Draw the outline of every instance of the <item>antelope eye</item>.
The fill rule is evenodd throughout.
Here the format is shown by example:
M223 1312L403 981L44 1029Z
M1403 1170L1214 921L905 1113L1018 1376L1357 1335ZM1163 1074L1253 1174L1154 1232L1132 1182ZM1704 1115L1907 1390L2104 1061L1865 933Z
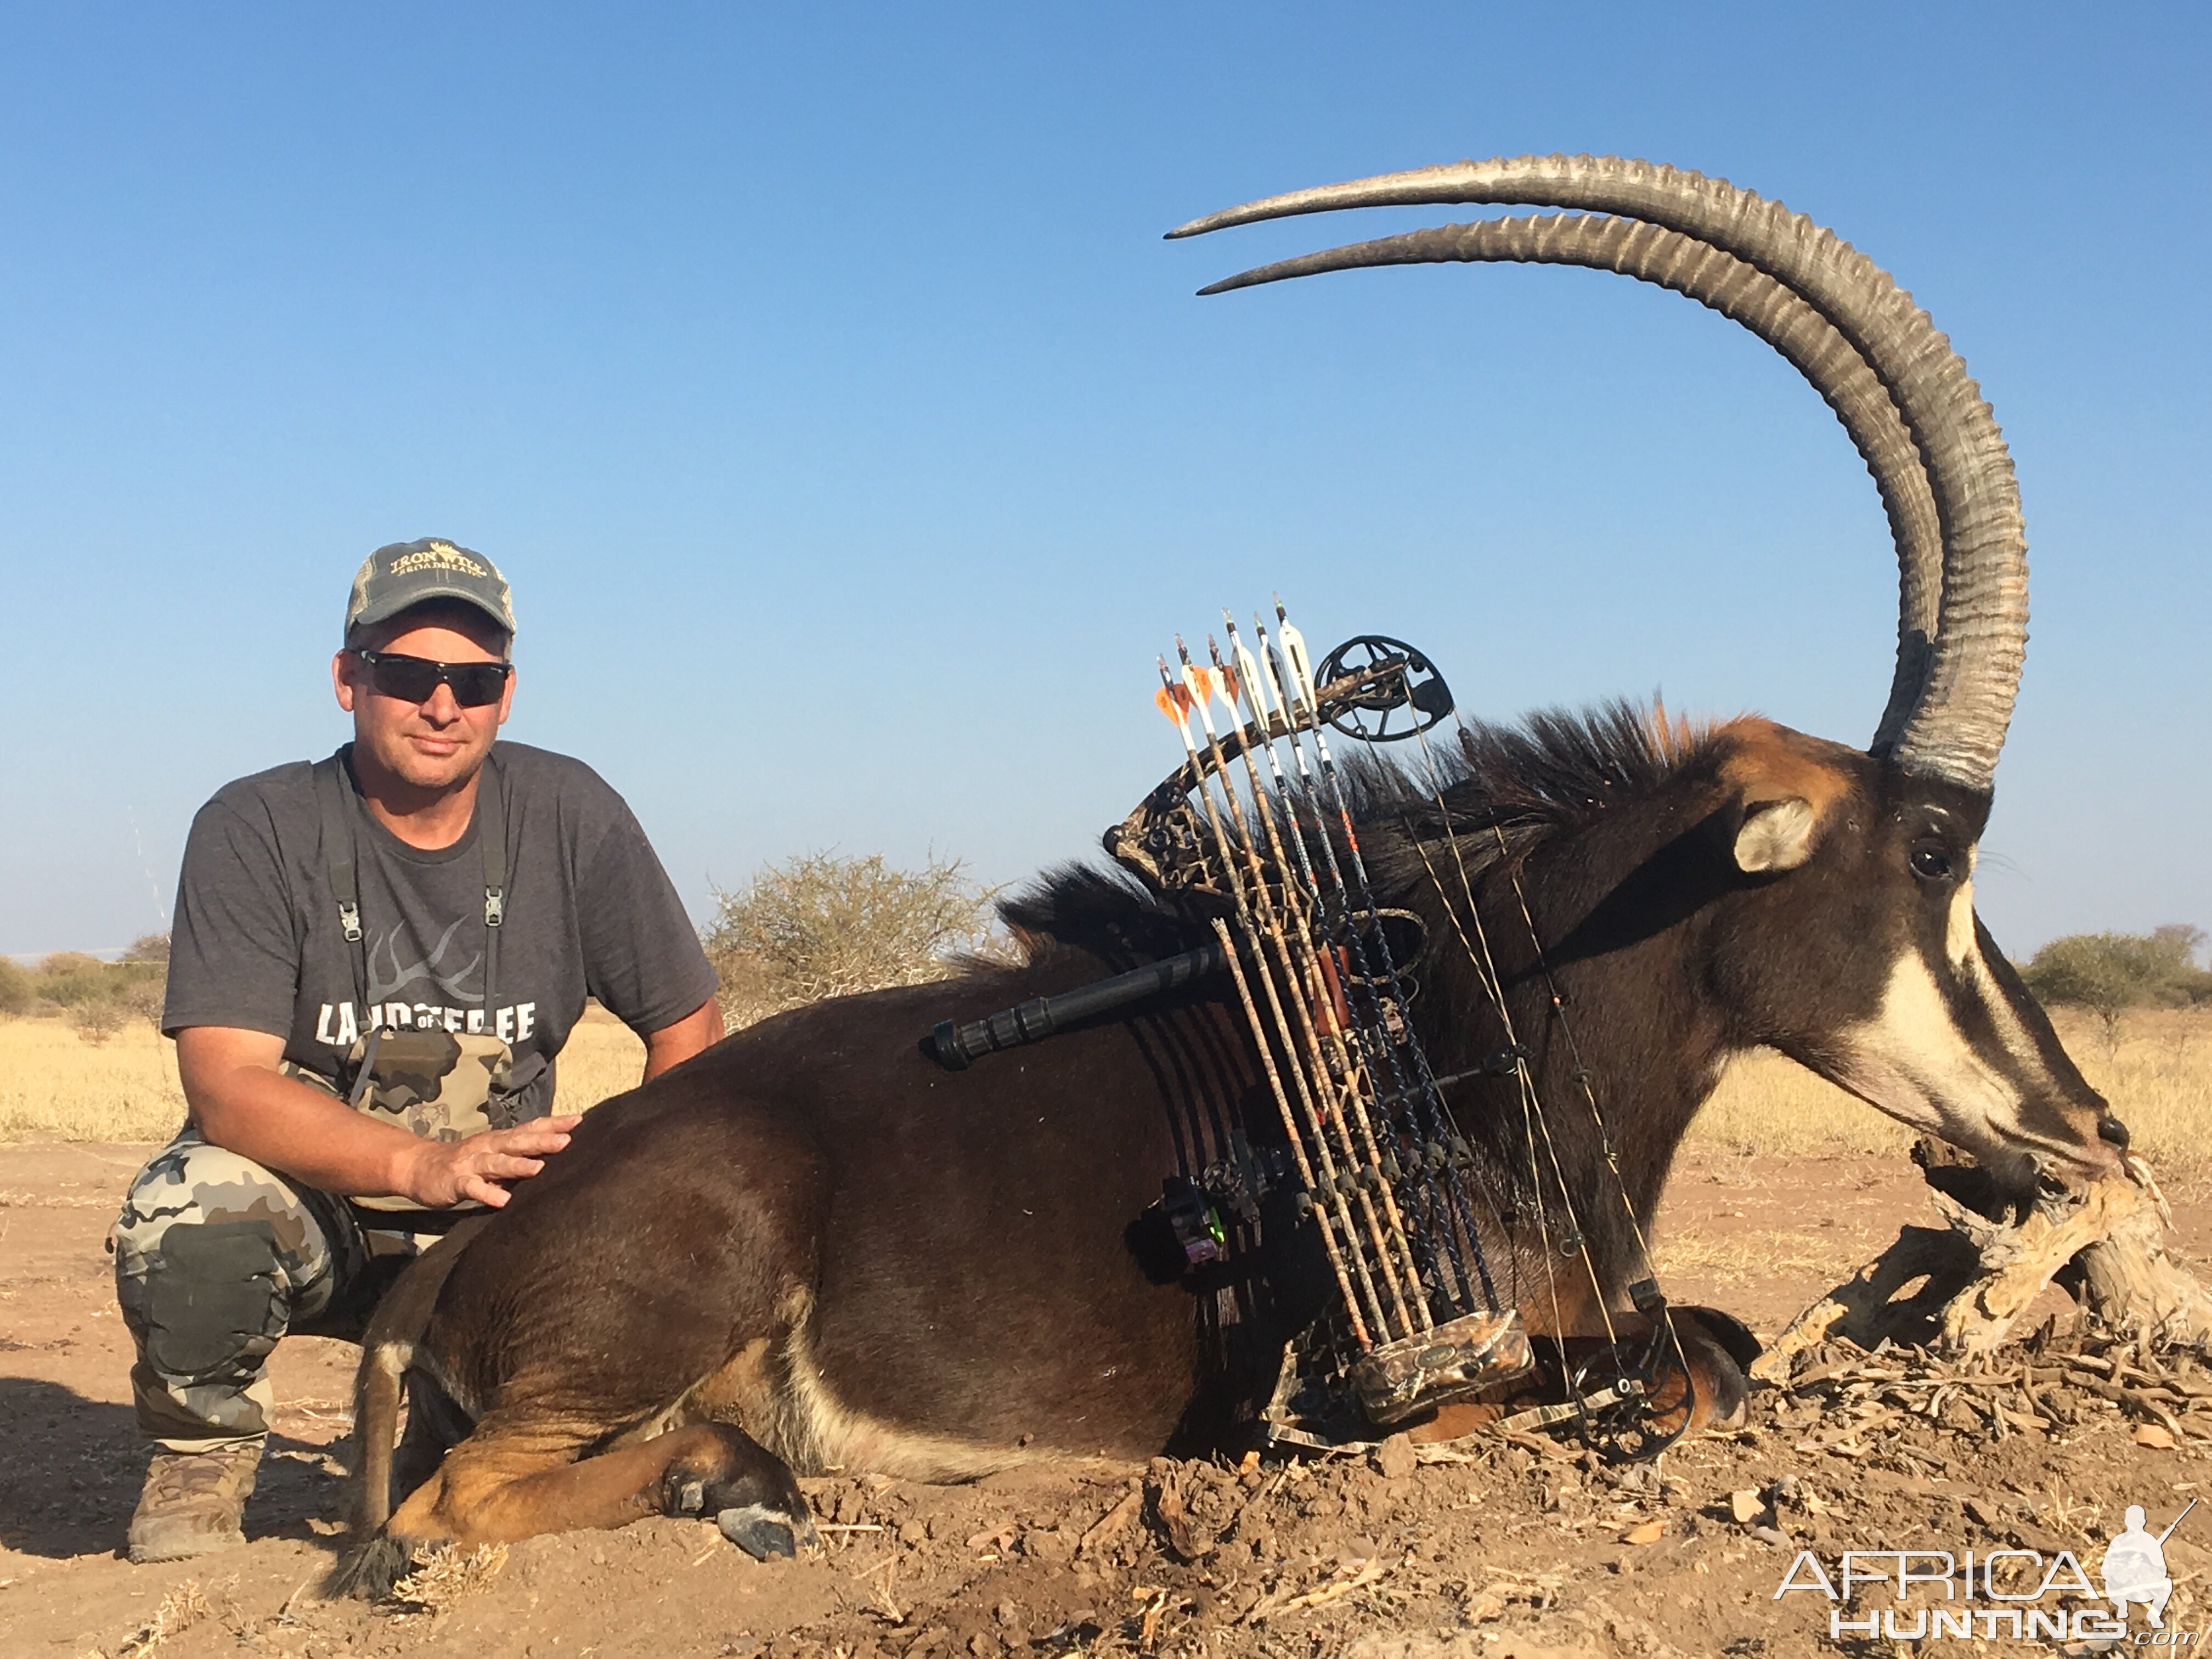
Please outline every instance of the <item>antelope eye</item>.
M1914 874L1925 881L1940 881L1949 878L1954 870L1950 855L1940 847L1921 846L1913 848L1910 854L1910 863Z

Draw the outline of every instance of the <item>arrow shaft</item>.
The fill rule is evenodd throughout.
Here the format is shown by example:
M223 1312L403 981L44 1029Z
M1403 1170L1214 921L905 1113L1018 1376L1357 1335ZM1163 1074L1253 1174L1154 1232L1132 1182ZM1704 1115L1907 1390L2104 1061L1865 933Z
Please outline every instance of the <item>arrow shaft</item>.
M1317 1200L1322 1190L1296 1121L1277 1066L1272 1045L1262 1037L1259 1014L1252 997L1237 945L1226 923L1217 918L1213 923L1249 1024L1255 1033L1262 1066L1280 1113L1295 1164L1307 1192L1317 1195L1314 1211L1326 1254L1340 1287L1356 1341L1364 1352L1375 1346L1337 1238L1337 1226L1328 1205Z
M1266 828L1275 866L1285 872L1286 893L1293 873L1306 910L1304 922L1315 938L1327 941L1326 909L1304 837L1288 799L1285 781L1271 739L1251 659L1237 645L1232 622L1230 625L1232 647L1237 650L1247 701L1276 787L1272 794L1262 784L1252 757L1252 744L1243 744L1243 757L1256 811ZM1344 1082L1338 1109L1340 1121L1346 1119L1366 1163L1382 1170L1382 1147L1370 1109L1375 1103L1372 1069L1364 1051L1367 1045L1347 1030L1331 1030L1324 1038L1340 1066ZM1414 1249L1392 1182L1380 1182L1378 1195L1392 1248L1401 1258L1413 1292L1412 1301L1421 1330L1434 1328L1419 1255ZM1340 978L1310 946L1306 949L1307 966L1316 975L1313 994L1333 1006L1342 999ZM1395 1048L1379 1030L1379 1018L1375 1027L1395 1075ZM1293 857L1285 858L1284 840L1287 839Z
M1302 638L1291 627L1278 601L1279 629L1273 646L1261 636L1281 691L1294 763L1316 807L1316 818L1332 811L1345 842L1345 856L1357 881L1357 909L1371 920L1371 933L1385 981L1404 1017L1407 999L1385 933L1345 794L1325 736ZM1484 1304L1495 1307L1498 1300L1475 1226L1475 1208L1455 1161L1447 1163L1442 1174L1453 1215L1439 1230L1448 1257L1463 1288L1468 1285L1467 1258L1472 1256ZM1418 1109L1417 1136L1449 1146L1457 1135L1423 1050L1411 1044L1410 1062L1416 1074L1410 1094ZM1349 922L1355 902L1335 851L1335 837L1324 830L1319 836L1327 863ZM1325 803L1308 766L1300 727L1311 738L1321 777L1331 799ZM1359 928L1349 927L1352 943L1364 952Z
M1240 744L1240 755L1273 866L1282 876L1285 921L1278 918L1274 931L1282 942L1285 966L1304 981L1304 995L1296 1000L1311 1052L1321 1066L1315 1077L1348 1154L1362 1167L1382 1170L1382 1154L1363 1100L1364 1060L1353 1053L1333 1019L1328 1030L1316 1030L1310 1014L1313 1006L1333 1007L1336 998L1313 943L1312 918L1318 907L1318 893L1302 890L1282 842L1251 753L1252 744ZM1420 1287L1420 1272L1389 1182L1378 1180L1373 1200L1364 1185L1357 1194L1378 1253L1389 1267L1388 1277L1407 1333L1432 1328L1433 1320ZM1216 670L1222 668L1218 647L1212 647Z
M1369 1009L1368 1038L1383 1054L1394 1085L1387 1098L1376 1103L1387 1113L1394 1131L1416 1148L1425 1143L1450 1145L1439 1099L1426 1114L1417 1111L1414 1103L1437 1091L1417 1042L1401 1044L1389 1033L1364 935L1372 930L1382 954L1385 976L1401 1022L1409 1018L1407 996L1389 951L1379 913L1366 911L1370 929L1362 929L1328 836L1318 830L1334 897ZM1424 1158L1417 1158L1408 1194L1419 1196L1453 1282L1450 1293L1462 1308L1471 1310L1475 1305L1461 1245L1463 1236L1480 1272L1482 1306L1496 1306L1496 1297L1475 1234L1473 1213L1455 1170L1447 1165L1446 1189L1439 1185L1437 1170ZM1275 798L1304 879L1321 902L1318 882L1288 781L1271 742L1265 746ZM1311 783L1296 721L1285 716L1283 726L1302 781ZM1253 659L1237 644L1238 665L1248 684L1264 685ZM1409 1082L1400 1048L1408 1048L1416 1078ZM1267 712L1254 700L1255 716L1264 722ZM1269 651L1263 626L1258 632L1263 651ZM1227 624L1235 642L1234 623Z
M1310 1192L1315 1195L1316 1215L1342 1229L1353 1247L1337 1260L1340 1272L1346 1260L1365 1298L1375 1327L1389 1334L1386 1307L1357 1242L1359 1231L1346 1194L1352 1183L1340 1179L1309 1082L1310 1067L1294 1063L1289 1068L1298 1109L1295 1115L1281 1087L1280 1076L1239 963L1233 963L1242 999ZM1232 792L1227 789L1220 747L1185 654L1186 674L1179 687L1163 658L1159 672L1171 693L1182 689L1194 701L1231 813L1240 835L1232 839L1215 799L1212 783L1186 719L1176 721L1198 779L1198 787L1241 932L1253 944L1273 1029L1286 1055L1295 1059L1302 1048L1259 942L1265 938L1285 950L1279 932L1265 926L1255 911L1267 899L1264 879L1255 879L1249 897L1237 853L1250 853L1241 835L1244 824ZM1373 1346L1348 1280L1343 1287L1363 1346ZM1291 1004L1303 1018L1305 1009L1294 994ZM1338 1255L1333 1237L1328 1242L1333 1258ZM1308 1172L1317 1168L1321 1179L1316 1182ZM1250 859L1255 878L1258 860Z
M1416 1327L1401 1269L1366 1186L1353 1177L1340 1182L1328 1132L1334 1123L1352 1170L1363 1166L1358 1147L1344 1127L1337 1070L1332 1068L1312 1020L1312 988L1273 899L1257 846L1233 785L1220 738L1204 702L1211 686L1179 637L1176 647L1184 664L1184 681L1199 703L1200 720L1212 763L1210 776L1201 776L1200 787L1209 793L1217 784L1236 834L1231 861L1239 854L1250 890L1243 914L1258 919L1257 936L1279 963L1287 998L1279 995L1272 972L1260 975L1279 1021L1286 1000L1297 1037L1288 1052L1304 1054L1307 1063L1290 1068L1301 1104L1307 1115L1319 1165L1350 1228L1365 1232L1376 1252L1371 1267L1364 1252L1354 1251L1352 1263L1364 1286L1371 1289L1379 1277L1402 1334L1411 1334ZM1393 1323L1378 1301L1376 1322L1388 1334ZM1412 1302L1426 1312L1416 1284ZM1285 881L1285 900L1293 896Z

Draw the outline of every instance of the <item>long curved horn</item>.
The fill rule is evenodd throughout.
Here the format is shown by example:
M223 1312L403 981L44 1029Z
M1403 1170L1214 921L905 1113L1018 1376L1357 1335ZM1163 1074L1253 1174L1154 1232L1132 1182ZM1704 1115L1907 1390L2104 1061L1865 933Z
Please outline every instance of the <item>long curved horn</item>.
M2026 643L2026 543L2011 462L1992 416L1950 343L1890 277L1839 238L1781 205L1705 175L1623 158L1553 155L1457 163L1277 196L1193 222L1170 234L1176 237L1265 219L1357 206L1430 204L1516 204L1615 213L1660 225L1732 254L1794 290L1829 320L1886 385L1923 460L1938 514L1944 552L1936 631L1924 679L1890 751L1905 769L1987 792L2009 720Z
M1879 375L1824 315L1789 288L1755 267L1694 238L1639 220L1565 214L1496 220L1419 231L1261 266L1200 289L1202 295L1337 270L1446 261L1547 263L1612 270L1681 293L1749 329L1802 373L1840 419L1878 486L1899 558L1900 601L1897 671L1873 746L1879 753L1896 744L1926 678L1929 643L1936 633L1942 559L1939 515L1919 452Z

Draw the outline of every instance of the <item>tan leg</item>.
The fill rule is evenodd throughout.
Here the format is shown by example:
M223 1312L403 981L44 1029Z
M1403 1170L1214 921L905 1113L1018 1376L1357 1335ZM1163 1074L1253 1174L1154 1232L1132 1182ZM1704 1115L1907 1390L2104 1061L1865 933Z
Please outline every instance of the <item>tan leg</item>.
M434 1474L394 1513L388 1531L410 1539L449 1540L465 1546L513 1541L550 1531L618 1528L652 1514L708 1514L752 1504L787 1509L795 1520L805 1516L805 1501L781 1462L732 1425L708 1423L679 1429L638 1444L579 1461L579 1437L557 1428L501 1432L489 1419L445 1458Z
M577 1455L597 1436L596 1425L537 1422L504 1425L487 1418L397 1510L383 1532L342 1570L332 1588L374 1598L387 1594L420 1545L451 1543L466 1548L564 1530L618 1528L650 1515L687 1515L721 1520L725 1534L755 1555L787 1554L816 1538L806 1504L787 1467L732 1425L701 1423L593 1457Z

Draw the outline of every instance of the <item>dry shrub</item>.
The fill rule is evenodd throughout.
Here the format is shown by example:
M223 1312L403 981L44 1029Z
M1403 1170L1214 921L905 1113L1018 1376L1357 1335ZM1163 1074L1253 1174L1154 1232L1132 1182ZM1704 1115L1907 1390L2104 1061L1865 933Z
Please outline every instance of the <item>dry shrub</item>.
M953 971L959 954L988 951L994 943L993 890L972 881L963 861L931 857L921 871L896 870L879 854L857 858L811 852L763 868L741 890L715 893L719 913L704 934L705 947L721 979L724 1018L732 1030L823 998L941 978Z
M69 1022L83 1040L96 1046L103 1044L124 1027L129 1018L129 1011L116 999L94 999L77 1003L69 1007L67 1016Z
M158 1033L161 1029L166 995L165 980L140 979L131 982L116 994L115 1002L130 1018L143 1019Z
M167 963L170 952L170 934L165 932L139 936L124 952L120 959L125 963Z
M459 1600L486 1587L499 1576L507 1561L508 1551L505 1544L486 1544L467 1551L454 1544L418 1547L412 1559L413 1570L392 1586L391 1599L403 1611L439 1614L449 1610Z
M207 1617L212 1611L198 1580L188 1580L171 1590L159 1605L152 1618L129 1640L118 1650L115 1659L154 1659L165 1641ZM94 1659L97 1650L85 1659Z
M83 953L72 951L51 954L25 977L30 1002L21 1012L36 1013L77 1008L89 1003L123 1000L127 1012L139 1012L149 994L157 1001L166 980L166 963L143 960L106 963Z
M2087 1010L2100 1021L2099 1033L2109 1059L2115 1058L2124 1040L2123 1018L2129 1010L2148 1007L2184 1008L2212 1000L2212 973L2196 967L2194 957L2207 936L2193 925L2168 924L2147 935L2106 933L2069 935L2049 942L2020 971L2027 988L2045 1005Z
M0 1015L13 1015L27 1012L37 998L32 975L19 964L6 957L0 957Z

